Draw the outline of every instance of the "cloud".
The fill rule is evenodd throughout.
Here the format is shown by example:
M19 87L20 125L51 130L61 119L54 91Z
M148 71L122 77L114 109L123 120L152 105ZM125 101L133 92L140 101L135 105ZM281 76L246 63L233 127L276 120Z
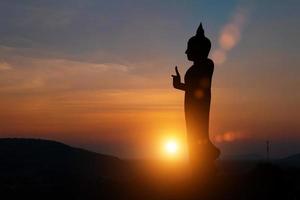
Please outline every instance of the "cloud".
M12 68L12 67L9 63L5 62L0 62L0 71L9 70L13 69Z
M247 10L246 10L242 8L238 8L235 12L231 19L228 23L224 25L220 33L219 40L219 46L217 49L212 52L212 57L214 61L218 64L221 64L225 62L227 57L228 52L232 49L237 45L241 38L241 34L247 17Z
M90 62L56 58L36 58L20 56L13 56L7 58L11 64L7 62L0 63L0 70L5 70L5 74L3 73L0 74L0 91L8 93L41 92L56 92L70 90L68 91L95 90L120 89L148 88L160 83L155 82L149 77L133 72L132 69L133 65L122 64L109 62L110 63L94 63ZM14 66L14 70L9 70L12 65Z

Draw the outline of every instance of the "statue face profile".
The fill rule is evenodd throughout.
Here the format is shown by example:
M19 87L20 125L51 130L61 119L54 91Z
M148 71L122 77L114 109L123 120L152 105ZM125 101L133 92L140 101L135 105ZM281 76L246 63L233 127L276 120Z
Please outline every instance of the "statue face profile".
M185 52L187 55L188 60L196 62L207 58L210 50L211 48L211 44L210 40L206 37L205 38L204 31L201 23L199 27L197 30L197 31L196 35L189 39L187 47L187 49Z

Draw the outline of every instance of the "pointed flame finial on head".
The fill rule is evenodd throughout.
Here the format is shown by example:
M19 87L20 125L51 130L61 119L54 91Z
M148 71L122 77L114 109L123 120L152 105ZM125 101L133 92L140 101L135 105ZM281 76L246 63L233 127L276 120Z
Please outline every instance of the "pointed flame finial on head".
M196 35L198 37L204 37L204 30L202 24L201 22L197 30Z
M193 54L195 57L193 58L188 59L190 60L200 59L205 59L207 58L211 48L211 43L209 39L205 35L202 23L201 22L197 30L196 35L191 37L188 41L188 47L187 51L189 55Z

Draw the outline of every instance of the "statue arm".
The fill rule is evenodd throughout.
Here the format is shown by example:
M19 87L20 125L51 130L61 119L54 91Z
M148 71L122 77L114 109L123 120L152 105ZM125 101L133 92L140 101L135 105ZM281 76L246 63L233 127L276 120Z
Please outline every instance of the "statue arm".
M176 75L172 75L173 81L173 86L176 90L177 89L185 91L186 89L186 88L185 84L181 82L180 72L179 74L177 67L178 66L175 67Z
M177 89L185 91L186 89L186 85L183 83L179 82L178 84L174 84L173 82L173 86L176 90Z

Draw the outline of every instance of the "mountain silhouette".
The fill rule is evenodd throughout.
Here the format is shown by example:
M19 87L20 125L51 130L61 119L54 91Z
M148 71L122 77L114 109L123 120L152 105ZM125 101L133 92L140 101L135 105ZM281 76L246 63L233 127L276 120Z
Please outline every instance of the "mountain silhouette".
M300 168L300 154L296 154L294 155L293 155L280 159L276 161L277 164L283 167L287 167Z
M221 160L218 165L219 170L217 179L213 182L202 181L199 186L199 181L185 173L188 169L178 163L173 163L174 165L152 161L146 161L136 160L132 161L120 159L116 157L97 153L73 147L54 141L35 139L0 139L0 199L21 199L25 198L36 199L127 199L195 199L225 199L299 199L300 174L298 169L288 170L281 166L285 163L299 163L300 154L289 157L271 163L266 163L249 160Z
M258 154L240 154L236 155L223 155L221 159L224 160L239 160L254 161L259 161L264 160L264 157Z
M77 174L86 176L88 174L107 177L110 176L115 178L111 172L115 171L116 167L121 165L122 161L116 157L100 154L77 148L74 148L59 142L37 139L0 139L0 171L9 171L14 174L25 173L32 175L40 173L48 173L60 175L60 174L67 175Z
M71 147L62 143L47 140L35 139L0 139L0 196L19 199L24 196L29 196L36 199L71 198L91 199L105 197L115 198L118 195L112 191L118 186L118 181L124 178L126 170L121 170L125 163L116 157L100 154L77 148ZM99 186L98 191L94 188Z

